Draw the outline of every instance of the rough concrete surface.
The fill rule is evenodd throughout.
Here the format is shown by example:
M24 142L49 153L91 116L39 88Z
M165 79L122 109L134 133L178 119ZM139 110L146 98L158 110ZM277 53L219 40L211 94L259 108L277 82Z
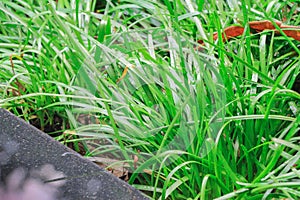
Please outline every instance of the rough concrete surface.
M0 109L0 199L7 200L13 199L12 195L18 195L32 199L47 199L52 200L56 199L73 200L95 199L104 200L114 199L118 200L147 199L142 193L138 191L125 182L115 177L101 168L81 156L77 153L61 144L49 136L3 109ZM40 194L34 196L35 192Z

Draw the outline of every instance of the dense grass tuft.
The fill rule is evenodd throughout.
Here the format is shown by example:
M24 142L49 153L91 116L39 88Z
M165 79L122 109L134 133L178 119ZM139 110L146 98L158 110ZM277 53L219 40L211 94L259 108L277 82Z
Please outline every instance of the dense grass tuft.
M56 1L2 0L0 4L0 105L51 134L64 144L72 144L74 149L83 152L86 156L114 160L107 168L114 168L117 164L126 165L130 175L128 182L151 198L156 199L300 199L299 127L300 119L299 87L295 84L299 78L299 41L267 30L256 34L250 34L249 21L265 20L282 21L287 25L300 25L299 4L285 1L270 0L263 3L258 1L144 0L95 1L60 0ZM247 27L242 35L225 42L213 39L213 33L218 32L220 36L225 27L237 24ZM197 40L203 40L205 45L199 46Z

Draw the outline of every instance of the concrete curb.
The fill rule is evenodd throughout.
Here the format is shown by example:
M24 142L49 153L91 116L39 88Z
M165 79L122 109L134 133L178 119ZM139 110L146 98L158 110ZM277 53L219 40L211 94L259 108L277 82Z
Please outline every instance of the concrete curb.
M17 180L7 180L10 179L20 179L24 185L29 177L40 181L44 185L48 185L53 189L57 188L57 192L54 199L75 200L95 199L130 200L148 199L142 193L135 189L125 182L115 177L90 161L84 158L77 153L61 144L49 136L3 109L0 109L0 196L7 188L7 184L11 185ZM13 174L14 169L18 169L24 172L23 178ZM3 188L1 194L1 184Z

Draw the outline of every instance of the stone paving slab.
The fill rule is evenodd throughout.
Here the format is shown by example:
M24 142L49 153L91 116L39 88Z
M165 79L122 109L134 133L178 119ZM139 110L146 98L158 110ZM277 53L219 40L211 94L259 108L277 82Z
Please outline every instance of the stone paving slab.
M23 187L23 196L29 195L24 193L27 189L32 196L34 192L44 192L43 199L83 200L87 199L120 200L133 200L148 199L140 192L129 185L88 160L84 158L77 153L61 144L49 136L3 109L0 109L0 195L4 198L3 194L11 187L18 192L18 188ZM31 186L26 187L26 183ZM47 196L47 191L51 194ZM40 182L40 186L36 185ZM45 188L42 191L41 187Z

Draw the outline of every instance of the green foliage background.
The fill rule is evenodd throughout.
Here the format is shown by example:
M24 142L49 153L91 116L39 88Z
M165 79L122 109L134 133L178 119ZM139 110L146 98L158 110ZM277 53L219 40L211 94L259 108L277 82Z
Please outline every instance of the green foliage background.
M250 34L249 21L269 20L274 23L277 19L289 25L299 26L299 2L269 0L264 2L247 0L208 1L200 0L121 0L117 1L67 0L50 1L18 0L1 0L0 6L0 105L44 130L63 143L72 145L78 151L83 147L85 156L110 158L116 160L108 168L113 167L117 164L128 164L128 171L132 172L128 182L152 199L300 199L299 101L300 96L296 83L299 78L299 42L284 35L276 35L274 31L267 30L260 33ZM213 32L220 33L230 25L241 25L247 28L242 35L227 42L213 40ZM197 40L204 40L205 46L199 46Z

